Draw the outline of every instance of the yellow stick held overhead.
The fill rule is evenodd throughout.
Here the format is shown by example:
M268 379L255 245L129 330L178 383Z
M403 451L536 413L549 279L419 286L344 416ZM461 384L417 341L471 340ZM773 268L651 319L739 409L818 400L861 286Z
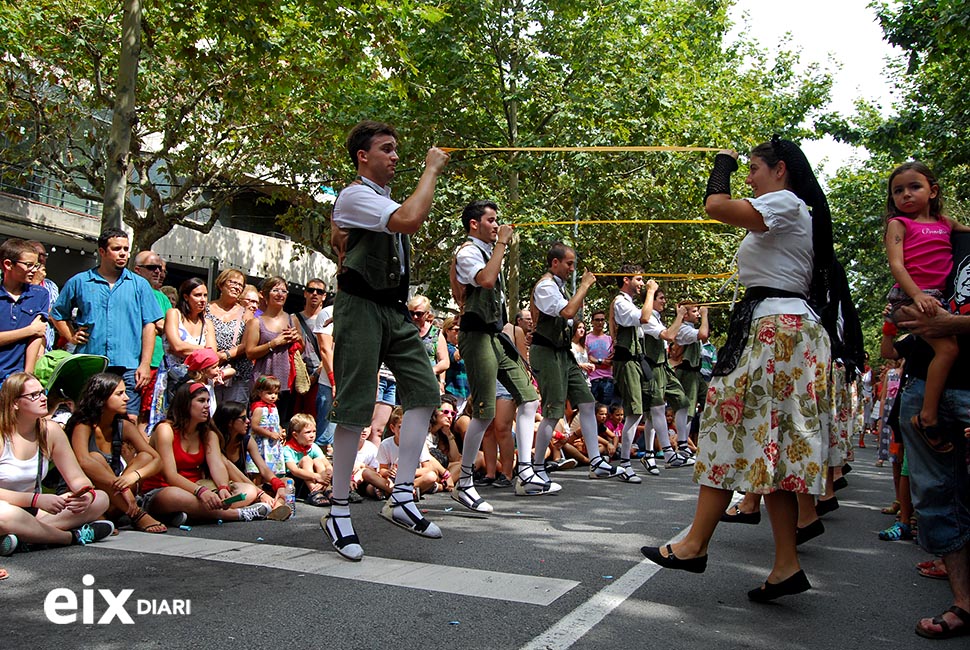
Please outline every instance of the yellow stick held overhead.
M516 228L558 225L593 225L616 224L724 224L716 220L710 219L622 219L618 220L588 220L524 222L511 224Z
M525 152L605 152L612 153L635 152L715 152L723 150L723 147L671 146L567 146L563 147L438 147L448 153L459 151Z

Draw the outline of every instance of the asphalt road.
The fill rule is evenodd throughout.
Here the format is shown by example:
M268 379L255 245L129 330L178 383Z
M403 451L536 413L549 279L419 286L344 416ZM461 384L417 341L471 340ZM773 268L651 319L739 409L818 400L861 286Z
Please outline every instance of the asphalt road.
M814 587L810 592L767 604L749 603L745 593L762 582L770 567L772 547L767 516L759 526L724 524L717 529L705 575L663 570L640 557L641 544L662 544L689 526L697 491L688 470L668 470L637 485L588 480L580 469L555 475L565 488L557 496L516 498L511 490L481 489L497 511L489 520L459 516L457 504L445 495L430 495L421 503L445 532L442 540L424 540L378 518L378 502L354 506L355 525L368 555L361 564L340 560L317 525L325 510L301 505L296 520L198 526L157 536L128 532L91 546L15 554L0 561L13 575L0 584L0 648L331 648L592 649L613 648L780 648L803 649L940 646L913 634L917 617L937 614L950 605L947 582L921 578L913 565L927 557L911 542L881 542L875 534L893 521L878 511L893 499L890 469L873 467L873 449L858 450L847 488L837 493L842 507L824 518L827 533L803 546L802 564ZM55 618L77 614L74 622L54 624L48 602L60 602ZM168 614L181 601L182 613Z

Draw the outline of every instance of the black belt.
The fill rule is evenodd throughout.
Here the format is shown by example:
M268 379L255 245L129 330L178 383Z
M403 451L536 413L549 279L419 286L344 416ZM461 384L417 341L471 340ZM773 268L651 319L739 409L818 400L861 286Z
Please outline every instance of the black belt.
M718 352L718 359L712 371L714 376L724 376L736 369L746 345L753 314L759 304L766 298L799 298L807 301L807 297L803 294L774 288L762 287L752 287L747 289L743 297L735 306L732 312L725 344Z

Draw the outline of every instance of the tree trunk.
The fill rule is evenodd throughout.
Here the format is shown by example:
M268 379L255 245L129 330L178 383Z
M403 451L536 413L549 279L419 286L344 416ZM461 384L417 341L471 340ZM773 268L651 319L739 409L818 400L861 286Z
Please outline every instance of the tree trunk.
M121 228L127 191L128 157L132 131L137 120L135 105L135 91L141 44L141 31L142 9L141 0L125 0L123 18L118 79L111 131L108 147L105 181L105 190L102 217L102 228Z

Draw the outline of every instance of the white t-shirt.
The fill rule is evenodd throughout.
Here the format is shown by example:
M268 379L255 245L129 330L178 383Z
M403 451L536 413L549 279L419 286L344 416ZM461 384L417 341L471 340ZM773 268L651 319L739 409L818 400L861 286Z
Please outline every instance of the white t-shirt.
M372 441L365 440L357 453L355 460L355 466L363 465L373 469L379 469L379 464L377 461L378 448Z
M307 323L312 327L313 334L324 334L332 337L333 333L332 312L332 306L328 306L323 308L314 320L316 326L312 325L308 319ZM318 384L324 386L331 387L327 373L321 369L318 378ZM324 325L327 321L332 321L328 324Z
M396 466L398 462L399 452L399 447L394 441L393 435L383 440L378 449L376 458L378 465ZM425 442L418 462L424 462L432 460L428 449L427 442Z
M812 218L805 203L788 189L765 194L759 197L746 199L762 216L769 231L763 232L748 232L740 245L737 256L740 282L747 287L770 287L807 295L812 277L814 257L812 238ZM753 314L755 318L779 313L808 315L817 318L806 302L797 298L768 298L760 304Z

